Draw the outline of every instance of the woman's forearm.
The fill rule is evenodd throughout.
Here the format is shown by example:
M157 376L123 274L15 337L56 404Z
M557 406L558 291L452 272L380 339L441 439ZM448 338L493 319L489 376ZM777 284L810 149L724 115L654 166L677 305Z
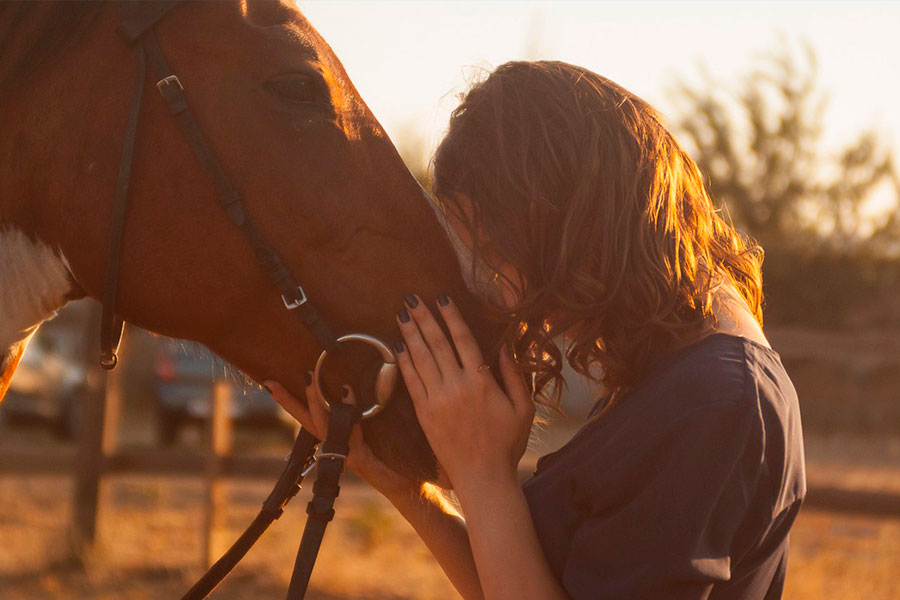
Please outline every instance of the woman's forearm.
M410 523L426 545L461 596L467 600L481 600L483 596L467 532L466 523L452 505L447 502L436 487L429 484L409 481L403 482L395 480L388 483L383 480L372 483L375 488L388 498L406 520Z
M515 479L513 475L507 479L495 478L482 484L470 484L458 491L466 517L465 521L434 486L399 479L374 481L373 486L387 497L421 537L459 593L468 600L481 598L526 600L531 598L545 600L569 598L551 571L539 543L525 498Z
M470 545L477 566L484 597L489 599L542 600L565 599L569 597L551 571L539 542L525 497L513 474L506 477L494 477L479 483L473 482L457 489L468 528Z

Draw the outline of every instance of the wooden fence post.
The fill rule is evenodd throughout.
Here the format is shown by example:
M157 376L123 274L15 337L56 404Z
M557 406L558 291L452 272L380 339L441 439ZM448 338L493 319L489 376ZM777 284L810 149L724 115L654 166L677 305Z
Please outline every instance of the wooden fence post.
M232 442L230 413L229 415L231 387L227 381L217 381L213 383L211 407L209 422L209 443L207 457L203 554L202 561L205 568L209 568L217 559L227 535L225 528L225 512L227 504L225 485L221 479L224 468L224 459L230 453Z

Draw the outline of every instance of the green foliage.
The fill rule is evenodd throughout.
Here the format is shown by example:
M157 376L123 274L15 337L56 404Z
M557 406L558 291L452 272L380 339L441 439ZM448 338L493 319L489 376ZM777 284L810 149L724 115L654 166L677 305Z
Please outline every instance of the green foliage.
M755 66L742 76L734 90L701 69L701 84L693 85L682 81L672 92L679 111L676 127L686 135L715 200L727 208L736 225L758 240L766 247L778 246L801 250L821 249L832 253L855 254L862 252L893 254L900 252L900 221L896 214L900 199L900 181L888 146L874 130L868 130L835 154L823 151L823 121L827 98L818 81L817 59L809 45L795 53L786 42L778 50L760 56ZM874 218L864 213L865 205L877 190L892 190L893 204Z
M766 299L765 316L767 324L782 325L796 324L819 329L861 329L900 330L900 261L862 254L852 255L827 252L804 253L774 246L767 250L763 270L764 291Z
M679 83L672 92L680 113L674 124L693 151L715 202L727 212L737 227L761 242L765 250L764 277L767 322L830 328L882 327L900 328L900 180L888 144L873 130L865 130L853 141L835 153L822 149L826 95L819 83L816 57L808 45L798 52L783 42L776 51L761 55L752 69L740 77L733 90L701 68L700 84ZM893 199L878 215L866 214L874 194L887 192Z

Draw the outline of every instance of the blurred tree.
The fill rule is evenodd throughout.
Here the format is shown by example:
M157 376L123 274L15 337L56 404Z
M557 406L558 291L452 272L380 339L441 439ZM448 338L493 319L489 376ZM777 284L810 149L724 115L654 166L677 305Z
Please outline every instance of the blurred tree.
M737 226L760 241L765 248L825 251L841 255L873 252L880 255L900 255L900 217L896 216L900 197L900 181L888 146L875 130L868 130L835 154L824 153L822 139L826 96L819 83L816 57L808 43L796 52L784 40L776 50L760 56L756 65L740 78L736 89L730 89L701 67L699 84L679 82L671 93L680 114L674 125L687 136L715 201L726 208ZM868 204L875 194L894 198L873 215Z

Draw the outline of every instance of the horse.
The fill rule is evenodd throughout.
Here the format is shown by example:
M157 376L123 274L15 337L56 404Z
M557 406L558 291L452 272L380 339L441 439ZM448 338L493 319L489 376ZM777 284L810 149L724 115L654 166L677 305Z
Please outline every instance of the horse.
M409 171L383 129L359 95L333 51L293 4L283 1L236 1L178 4L155 26L160 46L178 77L202 130L256 224L336 333L365 332L390 343L399 339L394 316L410 291L431 302L439 293L449 293L460 306L486 350L495 349L500 336L465 285L457 256L433 205ZM118 34L119 8L115 2L22 3L0 4L0 376L0 400L31 335L65 303L83 297L102 299L113 216L113 196L134 83L136 55ZM117 314L130 323L162 335L198 341L256 381L277 380L302 399L306 370L311 369L321 349L315 337L286 309L279 292L257 266L252 249L218 204L214 183L198 163L150 77L144 84L115 300ZM405 476L423 480L436 480L437 466L401 384L386 411L364 423L364 437L378 456ZM349 345L341 355L362 406L373 403L373 356L366 348ZM332 388L339 382L334 369L327 376Z

